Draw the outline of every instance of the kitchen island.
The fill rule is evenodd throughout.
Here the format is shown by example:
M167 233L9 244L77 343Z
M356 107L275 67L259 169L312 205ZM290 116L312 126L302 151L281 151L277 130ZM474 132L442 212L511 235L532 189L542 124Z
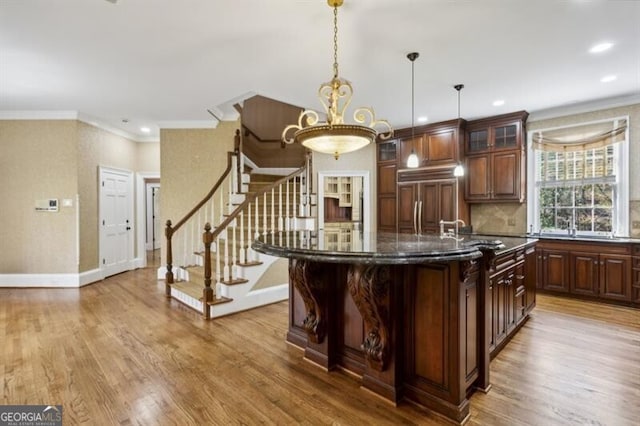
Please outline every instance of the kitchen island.
M384 233L369 233L348 230L326 239L323 231L294 231L270 234L255 241L252 249L266 254L289 258L290 294L290 314L287 341L303 349L305 358L328 370L341 368L359 377L363 387L394 403L407 399L427 407L458 423L464 423L470 414L468 396L474 389L489 390L489 360L526 319L535 299L535 276L532 297L526 288L525 269L526 254L534 252L535 239L469 236L459 239L434 236ZM505 332L499 343L496 338L503 328ZM513 326L507 331L509 319L513 319Z

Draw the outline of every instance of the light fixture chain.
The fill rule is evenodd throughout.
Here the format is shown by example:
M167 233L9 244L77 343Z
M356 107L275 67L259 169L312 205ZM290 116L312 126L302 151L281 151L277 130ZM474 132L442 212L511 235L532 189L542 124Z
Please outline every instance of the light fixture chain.
M335 6L334 7L334 62L333 66L334 70L334 78L338 78L338 26L337 19L338 9L337 5Z

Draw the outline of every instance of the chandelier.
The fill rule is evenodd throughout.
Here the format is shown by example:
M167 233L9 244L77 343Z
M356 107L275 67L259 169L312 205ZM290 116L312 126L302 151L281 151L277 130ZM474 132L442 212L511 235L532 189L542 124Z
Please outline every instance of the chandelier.
M338 38L337 15L338 7L343 4L343 0L327 0L328 5L334 8L334 50L333 77L331 81L321 85L318 92L318 96L326 114L326 122L320 122L318 112L311 110L305 110L301 112L297 124L287 126L282 133L282 141L290 145L296 141L312 151L333 155L337 161L341 154L358 150L366 146L375 140L378 134L382 140L389 139L393 134L393 130L387 120L376 120L374 112L371 108L365 107L357 108L353 113L354 124L344 124L344 111L351 101L353 90L350 82L339 77L338 70ZM386 131L378 133L376 126L382 126ZM295 129L292 137L288 137L289 133Z

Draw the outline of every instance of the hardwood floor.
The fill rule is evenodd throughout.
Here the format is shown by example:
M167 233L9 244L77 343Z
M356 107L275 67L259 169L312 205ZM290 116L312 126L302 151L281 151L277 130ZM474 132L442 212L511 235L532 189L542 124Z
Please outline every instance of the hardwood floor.
M288 306L285 302L206 322L197 313L164 296L164 283L156 281L154 267L118 275L81 289L0 289L0 331L2 338L0 371L3 389L1 404L63 404L64 425L158 424L195 425L260 424L449 424L426 410L404 402L396 408L360 388L356 379L340 372L327 373L302 359L301 351L284 343ZM640 311L631 309L539 295L538 306L525 326L491 364L492 390L487 394L476 392L471 399L471 425L640 425Z

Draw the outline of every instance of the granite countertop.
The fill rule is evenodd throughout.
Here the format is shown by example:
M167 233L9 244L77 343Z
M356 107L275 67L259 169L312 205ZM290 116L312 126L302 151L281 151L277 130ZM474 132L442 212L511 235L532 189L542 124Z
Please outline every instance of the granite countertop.
M331 237L324 231L290 231L280 232L258 238L252 244L253 249L259 252L280 257L288 257L318 261L337 263L394 264L409 264L444 261L455 261L476 259L482 256L481 250L494 250L499 254L535 241L535 239L514 237L498 238L492 236L474 235L461 235L459 240L448 238L441 238L436 235L421 235L367 232L344 230L332 233Z
M625 243L640 244L640 238L620 237L598 236L573 236L565 234L537 233L501 233L497 234L483 234L482 237L501 239L505 239L509 237L534 239L539 240L559 240L564 241L587 242L618 243ZM472 237L477 235L475 234L469 234L467 235L461 234L461 236L468 236Z

